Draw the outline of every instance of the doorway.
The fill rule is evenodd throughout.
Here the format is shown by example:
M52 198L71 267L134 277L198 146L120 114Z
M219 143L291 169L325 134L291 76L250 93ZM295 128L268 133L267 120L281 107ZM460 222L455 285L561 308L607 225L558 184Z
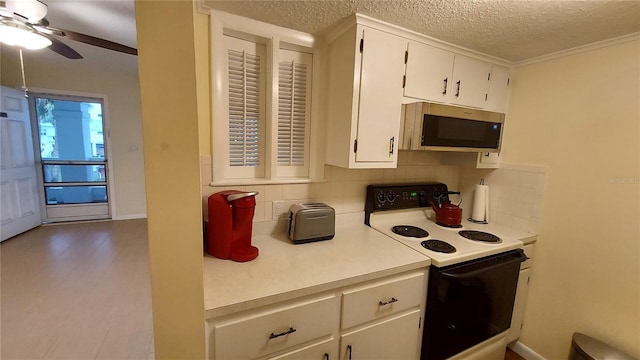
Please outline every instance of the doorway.
M100 98L52 94L31 93L29 98L31 118L33 126L37 160L40 165L38 169L41 191L43 222L49 222L104 219L111 218L109 202L109 185L107 149L107 136L105 136L105 118L104 99Z

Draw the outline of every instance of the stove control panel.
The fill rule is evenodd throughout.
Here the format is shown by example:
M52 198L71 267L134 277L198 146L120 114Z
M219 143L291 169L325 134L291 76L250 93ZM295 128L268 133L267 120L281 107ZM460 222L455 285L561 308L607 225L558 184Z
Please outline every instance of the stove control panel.
M367 196L365 202L365 222L367 225L370 213L378 211L415 208L430 207L430 202L435 200L437 197L441 197L440 201L448 201L448 189L445 183L424 183L420 184L399 184L369 185L367 188Z

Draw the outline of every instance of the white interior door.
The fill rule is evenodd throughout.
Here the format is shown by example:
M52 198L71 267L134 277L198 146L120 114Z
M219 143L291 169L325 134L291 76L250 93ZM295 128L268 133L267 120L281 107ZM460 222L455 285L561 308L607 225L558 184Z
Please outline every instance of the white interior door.
M40 209L39 190L37 183L32 135L27 101L23 92L3 86L0 90L0 188L0 232L2 241L40 225L42 222Z

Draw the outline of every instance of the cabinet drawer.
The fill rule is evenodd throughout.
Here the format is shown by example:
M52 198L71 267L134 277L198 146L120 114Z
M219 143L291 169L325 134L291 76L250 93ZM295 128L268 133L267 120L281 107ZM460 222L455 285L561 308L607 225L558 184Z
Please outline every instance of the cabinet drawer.
M342 321L342 328L346 329L359 324L392 314L407 309L419 306L426 298L426 276L424 272L417 272L394 278L383 281L373 283L343 292Z
M323 337L329 337L336 329L339 313L339 305L337 295L324 297L258 312L217 324L214 329L214 351L216 360L233 359L251 359L267 355L283 350Z

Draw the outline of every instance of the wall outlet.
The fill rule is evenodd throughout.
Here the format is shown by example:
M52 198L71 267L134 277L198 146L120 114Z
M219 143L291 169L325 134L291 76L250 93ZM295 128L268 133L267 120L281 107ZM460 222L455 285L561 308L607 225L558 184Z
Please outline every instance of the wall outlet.
M285 200L273 201L273 205L272 220L279 220L288 218L289 209L291 205L298 203L303 203L310 202L310 199L303 199L301 200Z

